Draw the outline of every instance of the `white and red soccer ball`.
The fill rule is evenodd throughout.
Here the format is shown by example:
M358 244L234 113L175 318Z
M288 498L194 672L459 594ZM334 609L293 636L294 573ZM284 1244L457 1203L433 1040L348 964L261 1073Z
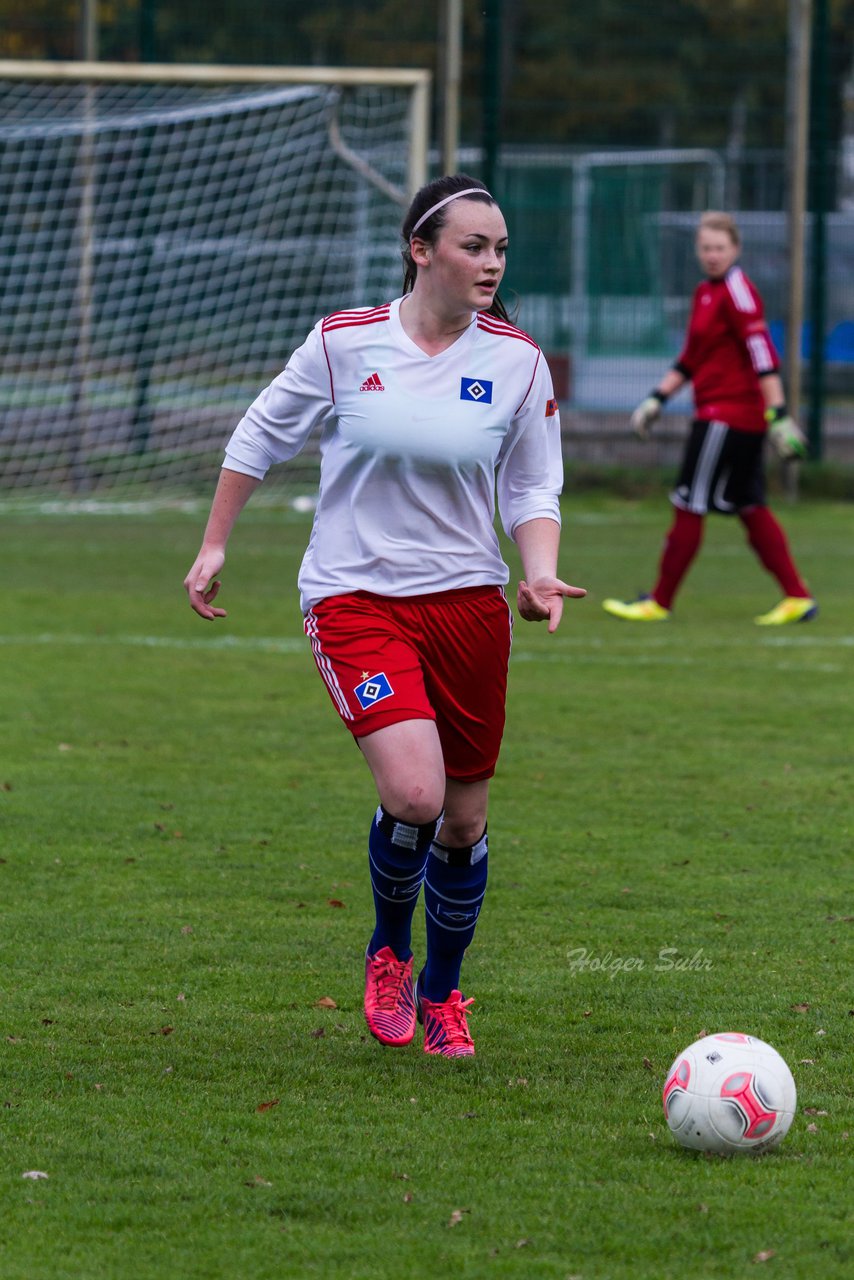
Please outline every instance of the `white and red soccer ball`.
M668 1072L663 1089L664 1115L675 1138L685 1147L722 1154L750 1152L760 1154L778 1146L790 1128L796 1108L796 1087L787 1063L772 1046L750 1035L739 1033L710 1034L692 1044L677 1056Z

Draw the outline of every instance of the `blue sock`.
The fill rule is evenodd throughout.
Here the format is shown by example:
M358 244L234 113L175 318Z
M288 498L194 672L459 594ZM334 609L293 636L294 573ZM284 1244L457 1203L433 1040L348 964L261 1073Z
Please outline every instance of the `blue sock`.
M452 990L459 988L461 965L465 951L472 941L486 888L488 864L487 830L474 846L452 849L435 840L427 862L424 893L427 940L427 962L419 981L419 989L429 1001L445 1001Z
M367 953L371 955L388 945L400 961L410 958L411 923L421 886L429 850L441 821L441 817L423 825L411 825L399 821L380 806L372 824L369 840L369 862L376 917L375 929Z

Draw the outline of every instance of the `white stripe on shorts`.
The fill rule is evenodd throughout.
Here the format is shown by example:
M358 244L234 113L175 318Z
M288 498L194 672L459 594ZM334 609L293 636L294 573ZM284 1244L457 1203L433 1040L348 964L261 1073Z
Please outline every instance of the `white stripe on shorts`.
M309 609L305 619L305 630L310 640L313 653L318 670L326 685L342 717L346 720L353 720L354 718L330 661L323 652L317 630L317 618L313 611Z
M708 511L711 485L727 434L727 424L710 420L696 465L689 495L689 510L702 515Z

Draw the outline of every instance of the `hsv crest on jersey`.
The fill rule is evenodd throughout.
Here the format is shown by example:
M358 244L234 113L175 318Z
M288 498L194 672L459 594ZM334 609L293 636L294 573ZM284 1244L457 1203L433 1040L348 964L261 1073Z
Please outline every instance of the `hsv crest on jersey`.
M467 378L463 377L461 381L460 399L491 404L492 398L493 382L488 380Z
M374 372L362 383L359 389L361 392L384 391L385 389L378 373Z
M360 703L362 709L366 710L380 701L392 695L394 691L384 673L379 673L364 680L354 688L354 692Z

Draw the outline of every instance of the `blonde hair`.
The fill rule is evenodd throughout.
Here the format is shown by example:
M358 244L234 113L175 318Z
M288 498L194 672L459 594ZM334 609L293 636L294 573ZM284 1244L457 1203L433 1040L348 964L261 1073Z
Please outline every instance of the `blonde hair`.
M741 246L741 237L735 219L727 213L713 210L702 214L698 226L698 231L707 229L726 233L737 248Z

